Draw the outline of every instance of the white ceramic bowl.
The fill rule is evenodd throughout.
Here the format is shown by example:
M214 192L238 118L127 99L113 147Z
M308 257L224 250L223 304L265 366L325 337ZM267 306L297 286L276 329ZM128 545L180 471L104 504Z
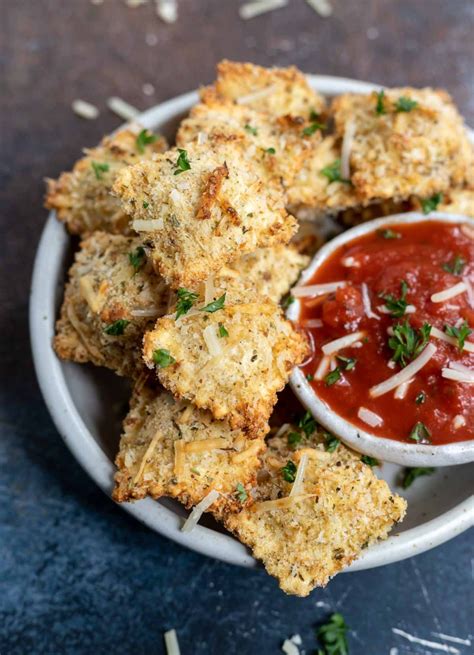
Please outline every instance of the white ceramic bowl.
M63 227L51 213L43 231L35 261L30 300L30 329L34 362L41 390L54 422L68 447L81 465L108 496L112 492L114 469L113 460L117 450L122 414L120 409L127 400L129 391L125 382L107 370L60 361L51 347L55 321L62 298L66 272L72 256L70 239ZM348 570L361 570L397 561L422 552L455 536L474 524L474 502L470 493L474 471L473 466L465 465L450 469L438 470L433 476L421 478L404 494L409 502L408 516L388 540L366 550ZM181 533L182 518L187 512L177 503L166 498L158 502L148 498L138 502L121 504L124 509L155 531L189 548L224 561L249 567L256 566L256 562L243 545L222 530L208 517L190 533ZM155 129L172 138L179 120L198 99L197 92L192 92L166 102L142 114L138 119L145 127ZM329 96L347 92L369 92L378 87L364 82L324 76L309 76L313 88ZM384 465L381 474L391 485L395 485L400 469L393 465Z
M474 462L474 439L446 445L425 445L413 443L406 443L392 439L378 437L343 418L328 406L318 395L306 379L301 369L295 368L289 380L293 390L302 403L325 428L330 431L355 450L384 461L412 467L417 466L446 466ZM308 267L302 274L298 283L300 285L311 279L315 273L340 246L371 232L398 224L437 220L446 223L473 223L469 218L441 212L431 212L429 216L416 212L411 212L368 221L344 232L324 245L316 254ZM297 321L302 303L296 298L286 313L290 319Z

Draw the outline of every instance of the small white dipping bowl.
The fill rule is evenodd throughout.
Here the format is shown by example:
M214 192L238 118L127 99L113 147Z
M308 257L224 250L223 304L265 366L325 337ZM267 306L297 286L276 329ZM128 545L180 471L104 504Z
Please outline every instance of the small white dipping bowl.
M415 443L406 443L392 439L380 437L360 428L339 415L320 398L306 379L301 369L295 368L289 380L294 392L305 407L309 410L319 423L353 449L381 460L407 466L445 466L474 462L474 439L445 445L423 445ZM422 222L427 220L448 223L464 223L473 225L473 221L465 216L436 212L426 215L416 212L394 215L366 222L344 232L330 241L317 252L308 268L301 275L298 286L304 285L331 255L335 250L357 238L379 229L401 224ZM296 322L300 315L301 303L296 299L287 310L287 317Z

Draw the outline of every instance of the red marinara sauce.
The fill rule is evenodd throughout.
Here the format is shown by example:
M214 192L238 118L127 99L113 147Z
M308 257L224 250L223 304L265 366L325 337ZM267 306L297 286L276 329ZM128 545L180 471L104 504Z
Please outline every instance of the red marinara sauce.
M393 225L360 237L338 248L322 265L304 286L343 281L345 285L326 295L301 298L300 325L311 334L314 344L313 358L303 366L303 371L320 398L338 414L357 426L379 436L411 443L445 444L474 438L474 385L468 382L474 375L474 300L474 226L428 220L417 223ZM405 388L405 397L397 398L395 389L373 398L368 390L404 369L403 363L388 342L395 334L394 347L406 335L415 337L420 345L417 353L404 356L406 366L424 350L422 331L424 324L445 332L448 326L466 333L464 349L460 350L460 339L452 336L450 344L430 334L426 341L436 346L436 352ZM361 330L365 336L330 357L330 368L321 373L328 361L323 362L322 346L334 340ZM431 296L464 282L464 290L446 301L434 302ZM361 407L379 416L383 423L377 426L369 425L358 416ZM443 369L451 369L454 365L466 381L453 380L443 376ZM370 312L363 297L364 284L369 299Z

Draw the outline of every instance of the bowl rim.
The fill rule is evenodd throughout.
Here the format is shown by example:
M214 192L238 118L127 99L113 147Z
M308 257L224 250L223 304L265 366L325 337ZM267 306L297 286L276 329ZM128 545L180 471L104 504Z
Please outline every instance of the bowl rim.
M69 239L64 226L56 220L54 212L50 212L41 236L34 262L30 296L29 326L34 365L41 392L54 423L67 446L82 467L107 496L111 496L114 465L93 437L81 417L66 384L65 373L51 346L56 317L55 299L57 287L63 268L63 258L69 244ZM447 541L474 525L474 497L468 497L441 515L398 534L393 534L386 540L367 549L346 571L354 571L377 567L416 555ZM182 518L159 501L146 498L134 503L123 503L119 506L151 529L183 546L200 553L226 562L247 567L254 567L258 564L246 547L231 536L199 525L190 533L181 532ZM163 102L137 116L136 120L145 127L154 128L190 109L198 101L198 91L192 91ZM381 85L345 78L307 75L310 85L323 94L332 95L348 92L366 93L379 89Z
M384 461L407 466L447 466L474 462L474 439L442 445L428 445L407 443L379 436L352 423L338 414L320 398L303 374L300 368L295 368L290 377L290 384L295 394L303 404L323 426L349 446L357 451ZM434 222L460 224L471 224L472 220L465 216L436 211L430 212L429 217L423 213L414 211L370 220L343 232L320 248L299 278L298 285L302 285L311 278L319 267L341 246L379 229L404 224L413 224L427 221ZM290 320L297 322L301 306L300 300L296 297L285 313Z

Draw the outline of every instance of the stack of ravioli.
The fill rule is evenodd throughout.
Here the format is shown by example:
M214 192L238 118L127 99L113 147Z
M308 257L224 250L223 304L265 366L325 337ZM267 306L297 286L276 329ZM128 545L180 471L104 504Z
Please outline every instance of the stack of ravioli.
M391 211L430 207L474 216L473 154L462 120L447 93L430 89L392 89L370 95L345 94L328 103L296 68L274 69L222 61L214 85L201 90L200 101L180 125L172 148L159 136L132 124L104 139L56 181L49 180L46 204L81 242L69 275L54 344L59 358L107 367L132 381L133 391L117 454L114 499L120 502L169 496L191 508L199 504L249 547L285 592L305 596L316 586L323 586L371 544L386 537L393 524L403 518L407 506L359 457L325 432L299 408L296 399L276 402L293 368L312 355L308 338L285 318L281 303L321 242L321 223L329 215L341 224L356 223Z

